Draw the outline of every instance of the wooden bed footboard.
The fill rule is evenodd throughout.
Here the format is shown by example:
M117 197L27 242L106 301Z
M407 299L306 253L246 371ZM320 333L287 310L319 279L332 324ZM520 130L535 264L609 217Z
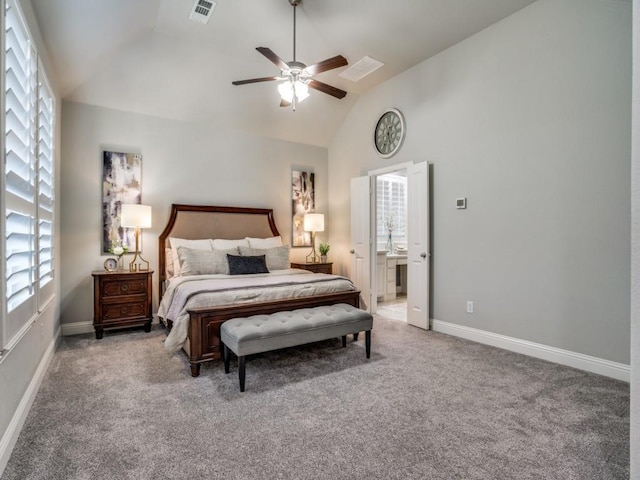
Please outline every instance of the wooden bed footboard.
M315 296L296 298L265 302L195 308L187 310L190 316L188 333L189 349L189 359L191 375L196 378L199 374L202 363L222 358L220 334L220 327L223 322L232 318L243 317L261 314L268 314L283 311L314 307L339 303L346 303L359 308L360 291L349 291Z

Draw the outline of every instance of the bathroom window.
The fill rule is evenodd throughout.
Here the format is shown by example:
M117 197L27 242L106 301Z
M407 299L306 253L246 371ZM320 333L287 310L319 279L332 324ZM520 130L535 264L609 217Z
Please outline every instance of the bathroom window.
M392 174L378 175L376 188L377 204L377 239L378 249L386 249L391 251L399 246L406 247L407 238L406 233L407 207L407 177L394 173Z

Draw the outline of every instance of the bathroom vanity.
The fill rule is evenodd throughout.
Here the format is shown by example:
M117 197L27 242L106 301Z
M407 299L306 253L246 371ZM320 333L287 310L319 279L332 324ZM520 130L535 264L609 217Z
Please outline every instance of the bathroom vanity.
M377 298L383 301L387 301L395 299L400 292L406 294L407 262L407 254L402 254L390 253L386 251L377 251L376 273L377 279Z

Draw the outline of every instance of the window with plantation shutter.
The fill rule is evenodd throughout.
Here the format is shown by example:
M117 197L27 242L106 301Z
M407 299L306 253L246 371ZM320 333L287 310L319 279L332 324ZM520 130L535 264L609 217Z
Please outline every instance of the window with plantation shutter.
M4 33L5 37L4 70L5 149L3 202L4 262L4 295L3 328L0 334L0 348L11 343L30 322L38 312L38 308L45 305L53 296L54 224L54 99L32 43L30 35L22 14L15 0L7 0L5 4Z
M393 242L402 243L406 243L406 225L407 199L406 190L407 181L406 177L392 174L378 176L376 185L377 233L377 244L384 245L388 240L390 229L392 232L392 238Z

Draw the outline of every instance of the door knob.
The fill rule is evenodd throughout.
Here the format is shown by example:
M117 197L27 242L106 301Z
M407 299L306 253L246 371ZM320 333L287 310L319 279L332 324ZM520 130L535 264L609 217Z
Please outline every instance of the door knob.
M354 248L353 250L352 248L350 251L351 254L354 254L355 252Z
M424 259L425 257L426 259L427 254L424 252L423 251L420 255L420 257Z

